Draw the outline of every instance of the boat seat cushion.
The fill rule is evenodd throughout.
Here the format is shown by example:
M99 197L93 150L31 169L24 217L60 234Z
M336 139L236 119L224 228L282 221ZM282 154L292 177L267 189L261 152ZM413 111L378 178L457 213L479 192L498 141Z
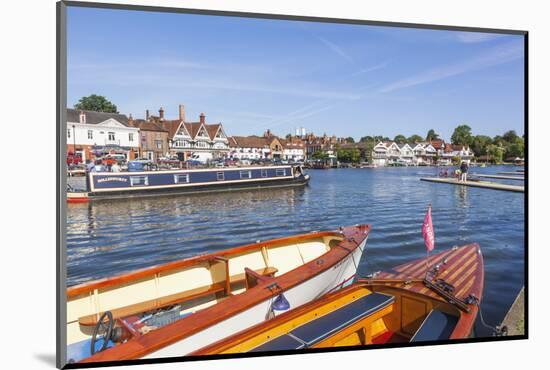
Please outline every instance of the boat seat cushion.
M430 341L449 339L452 332L455 327L458 320L457 317L438 310L432 310L424 320L414 336L412 337L411 342Z
M250 352L278 351L279 350L293 350L300 349L304 348L304 343L298 340L287 334L286 334L265 343L251 350Z
M378 293L371 293L352 302L328 314L307 323L280 337L276 338L257 347L252 350L254 352L263 351L286 350L306 348L336 333L350 325L366 317L375 313L392 304L395 300L394 296Z
M349 304L306 324L294 329L291 333L293 336L304 342L305 346L309 347L322 340L334 334L352 324L388 306L394 302L395 298L389 295L374 292L352 302Z

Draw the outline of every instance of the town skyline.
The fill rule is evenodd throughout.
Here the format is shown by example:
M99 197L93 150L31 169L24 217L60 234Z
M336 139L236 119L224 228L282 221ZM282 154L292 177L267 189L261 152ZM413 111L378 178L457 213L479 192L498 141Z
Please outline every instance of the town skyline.
M73 8L68 12L68 105L72 106L80 97L95 93L106 96L117 105L119 112L139 118L144 117L146 108L153 112L163 107L167 118L177 118L178 104L185 104L189 120L196 120L203 111L209 122L220 122L235 135L259 135L268 128L284 136L303 126L310 132L359 139L367 133L392 138L396 135L423 135L432 128L443 138L449 140L455 126L467 123L475 134L493 137L514 129L520 136L524 134L523 79L523 36L316 23L201 16L197 15L134 12L119 10ZM103 25L96 32L87 32L95 24Z

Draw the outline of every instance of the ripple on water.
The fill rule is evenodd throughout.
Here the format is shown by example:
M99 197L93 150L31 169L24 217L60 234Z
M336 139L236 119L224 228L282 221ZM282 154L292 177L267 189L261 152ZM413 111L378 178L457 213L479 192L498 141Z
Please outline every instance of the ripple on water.
M420 230L427 205L432 203L437 250L473 242L481 244L485 262L485 285L483 311L485 320L493 325L500 322L523 284L524 268L524 199L521 194L420 182L419 177L437 175L437 168L383 168L372 170L311 170L311 184L303 189L286 189L114 201L70 205L68 209L67 242L68 285L73 285L94 279L226 248L316 230L334 229L340 226L363 223L371 224L373 228L358 270L359 276L386 269L426 255ZM505 169L501 167L488 167L475 172L494 173ZM83 178L70 178L71 185L83 187ZM478 326L478 334L491 335Z

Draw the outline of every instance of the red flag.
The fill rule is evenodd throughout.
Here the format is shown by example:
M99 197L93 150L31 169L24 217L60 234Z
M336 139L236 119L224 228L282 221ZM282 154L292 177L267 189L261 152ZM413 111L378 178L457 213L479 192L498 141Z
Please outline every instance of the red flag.
M425 243L427 251L430 252L435 248L435 236L433 228L431 213L431 205L430 205L426 214L423 225L422 226L422 233Z

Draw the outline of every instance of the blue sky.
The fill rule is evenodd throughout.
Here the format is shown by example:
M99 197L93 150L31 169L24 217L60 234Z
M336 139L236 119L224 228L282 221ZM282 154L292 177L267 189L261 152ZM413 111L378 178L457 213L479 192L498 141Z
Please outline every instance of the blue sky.
M166 118L177 118L179 104L185 104L187 120L198 120L199 113L204 112L209 123L222 122L228 135L245 135L260 134L269 128L278 135L285 135L300 126L316 133L359 138L366 135L384 135L392 138L397 134L424 136L431 127L448 140L457 124L468 123L475 134L496 135L511 129L523 135L524 99L524 36L288 21L68 7L68 105L73 106L79 98L93 93L103 95L116 104L120 112L142 119L147 108L155 115L162 105Z

